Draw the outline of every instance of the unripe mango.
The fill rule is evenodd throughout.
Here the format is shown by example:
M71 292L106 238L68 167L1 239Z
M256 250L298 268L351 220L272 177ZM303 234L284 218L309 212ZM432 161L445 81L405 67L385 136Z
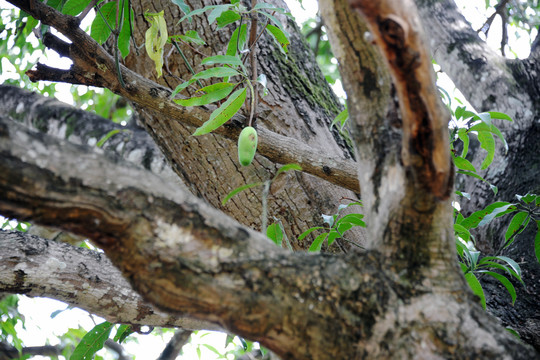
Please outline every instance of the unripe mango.
M256 131L253 127L249 126L242 130L238 139L238 155L239 161L242 166L249 166L252 162L256 152L258 136Z

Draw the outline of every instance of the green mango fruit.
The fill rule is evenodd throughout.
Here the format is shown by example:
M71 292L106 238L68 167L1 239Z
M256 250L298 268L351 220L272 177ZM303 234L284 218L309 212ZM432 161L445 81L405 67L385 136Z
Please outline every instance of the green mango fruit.
M242 130L238 139L238 155L239 161L242 166L249 166L252 162L256 152L258 136L256 131L253 127L249 126Z

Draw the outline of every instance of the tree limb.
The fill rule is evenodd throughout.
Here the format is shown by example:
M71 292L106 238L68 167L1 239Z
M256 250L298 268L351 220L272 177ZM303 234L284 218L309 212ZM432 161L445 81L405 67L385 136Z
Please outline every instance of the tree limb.
M0 231L0 292L16 293L34 297L47 297L56 299L78 307L104 318L108 321L114 323L167 327L177 327L196 330L222 330L219 326L203 322L184 316L174 317L159 310L144 301L140 295L134 291L119 271L104 254L27 234L13 231Z
M126 85L125 89L118 82L115 59L109 54L87 34L79 28L79 19L68 15L64 15L41 2L35 2L32 7L29 0L10 0L12 4L27 12L47 25L51 25L73 42L69 46L71 59L74 63L70 70L69 78L76 79L77 83L107 88L146 109L152 110L170 119L198 128L209 119L211 112L201 108L179 106L169 98L172 91L143 77L121 65L121 73ZM278 164L298 163L306 172L348 189L359 192L356 164L352 161L341 158L324 155L297 140L282 136L259 126L259 153ZM234 117L239 123L232 122L214 131L214 133L236 140L241 130L237 124L246 123L241 116ZM61 81L67 76L45 78L43 73L39 74L33 71L28 74L40 80ZM87 75L93 71L92 77Z
M114 130L122 131L111 138L101 147L159 176L168 182L185 188L178 176L173 172L165 160L160 150L148 133L134 123L123 126L88 111L84 111L49 97L17 87L6 85L0 85L0 111L5 114L10 114L12 118L32 128L60 139L65 139L75 144L81 144L93 146L108 133Z
M188 342L192 332L187 330L181 329L177 329L173 336L159 356L157 360L173 360L177 358L181 351L184 345Z
M247 228L190 194L172 187L156 176L124 163L109 154L97 154L87 149L34 132L0 115L0 207L5 215L46 225L54 225L88 237L101 247L143 298L172 314L189 314L194 318L214 323L228 331L258 341L279 354L297 358L310 353L322 358L330 356L344 356L352 350L345 345L371 331L362 322L382 310L380 301L375 297L365 297L366 293L386 294L392 287L384 276L376 253L356 254L344 257L291 253L277 247L264 236ZM298 325L308 323L316 318L318 323L307 333ZM62 262L52 260L51 266L62 267ZM337 337L327 337L328 331L341 334Z

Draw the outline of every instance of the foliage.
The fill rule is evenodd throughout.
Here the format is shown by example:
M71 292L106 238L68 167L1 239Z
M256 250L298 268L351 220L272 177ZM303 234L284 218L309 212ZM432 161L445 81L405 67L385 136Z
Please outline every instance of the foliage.
M480 276L488 275L498 280L506 288L512 299L512 305L516 300L516 289L506 275L512 277L524 285L521 275L521 270L517 262L505 256L499 255L502 251L513 243L517 236L522 232L532 219L536 222L540 217L540 210L537 205L540 201L537 195L529 194L523 196L516 195L519 203L497 202L489 205L484 209L477 211L465 218L459 211L455 210L454 225L456 240L456 246L462 270L469 285L475 294L481 298L482 307L486 307L485 297L481 284L478 280ZM458 106L452 111L451 100L447 92L443 90L442 94L452 114L452 121L450 131L450 139L452 158L458 174L466 175L487 182L478 172L474 165L466 158L469 153L470 138L473 134L487 153L481 165L481 170L485 170L493 161L495 154L495 134L502 142L505 150L508 151L508 146L501 132L493 123L494 119L513 121L508 115L498 112L487 112L478 114L473 111L468 110L463 106ZM475 240L470 230L478 227L487 225L497 218L510 213L515 213L506 231L504 240L494 256L481 256L481 252L476 249ZM540 247L539 240L535 240L536 255L540 263ZM456 194L470 200L470 195L456 190ZM496 195L497 187L488 183ZM491 271L495 269L502 270L503 274ZM536 238L540 240L540 226ZM457 150L459 144L462 151Z
M323 232L316 237L308 250L310 252L320 252L325 239L329 247L334 241L342 239L348 241L344 236L345 232L357 226L366 227L362 214L353 213L341 216L341 211L351 206L362 206L361 202L350 202L352 203L339 205L336 213L329 215L322 215L325 226L312 227L304 232L298 237L298 241L302 241L303 239L314 231L323 230ZM356 246L360 246L353 242L349 242Z
M0 343L3 342L13 345L19 352L21 354L20 359L29 359L29 355L22 356L23 343L17 333L16 326L21 325L24 329L25 323L24 317L18 310L18 295L5 295L2 299L0 296Z
M251 183L243 185L234 189L226 195L222 201L222 205L224 205L233 197L240 192L254 187L263 186L262 201L262 232L267 234L271 240L273 240L276 244L281 245L281 240L278 241L278 233L274 226L268 234L266 225L267 223L267 200L269 191L272 183L277 179L279 175L287 171L295 170L296 171L300 171L303 169L297 164L287 164L279 168L273 178L262 182Z

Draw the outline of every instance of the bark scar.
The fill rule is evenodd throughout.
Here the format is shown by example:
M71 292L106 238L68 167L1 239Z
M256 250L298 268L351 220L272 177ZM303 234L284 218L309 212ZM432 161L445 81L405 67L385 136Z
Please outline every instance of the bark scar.
M399 17L395 15L391 14L386 16L383 20L379 22L379 29L384 40L387 44L395 47L398 49L402 49L407 47L407 40L409 32L409 28L408 24Z

